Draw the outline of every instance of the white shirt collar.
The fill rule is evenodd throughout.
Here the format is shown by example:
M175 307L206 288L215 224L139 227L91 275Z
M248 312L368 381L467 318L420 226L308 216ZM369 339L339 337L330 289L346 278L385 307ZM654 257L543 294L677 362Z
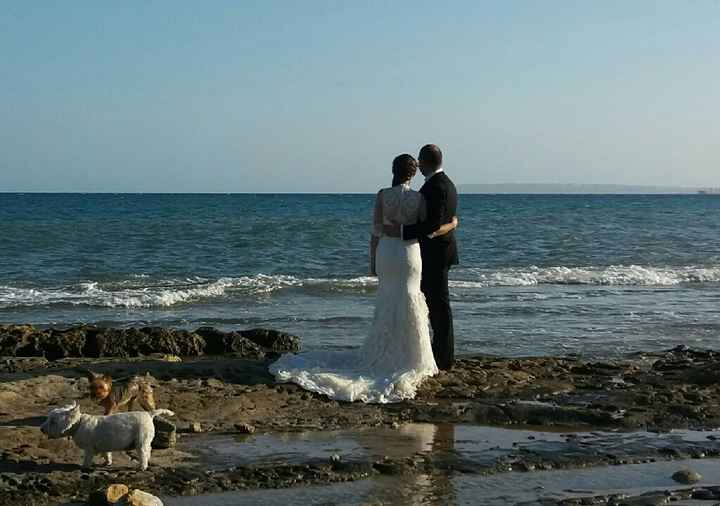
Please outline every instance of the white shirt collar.
M443 172L444 172L443 168L441 167L437 169L437 170L425 177L425 181L427 181L437 174Z

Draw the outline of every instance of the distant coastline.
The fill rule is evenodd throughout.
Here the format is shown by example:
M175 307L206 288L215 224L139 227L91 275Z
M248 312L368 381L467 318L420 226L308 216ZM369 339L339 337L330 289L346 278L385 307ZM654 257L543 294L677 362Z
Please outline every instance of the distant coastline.
M661 194L698 194L705 188L693 187L634 185L600 184L564 184L542 183L501 183L499 184L470 184L460 185L460 192L467 194L576 194L631 194L635 195L642 194L656 195Z

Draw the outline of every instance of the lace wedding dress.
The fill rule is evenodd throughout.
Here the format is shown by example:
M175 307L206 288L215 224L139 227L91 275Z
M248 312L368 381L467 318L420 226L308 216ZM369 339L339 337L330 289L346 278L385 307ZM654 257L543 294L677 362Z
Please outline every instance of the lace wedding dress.
M374 215L373 235L380 237L376 257L376 266L379 282L372 328L361 348L347 351L317 351L285 355L268 368L278 381L295 383L308 390L324 394L338 400L374 403L391 403L413 398L422 380L438 372L431 346L427 305L420 288L422 264L418 241L407 241L382 235L383 223L413 224L424 218L425 206L423 197L405 184L382 190L377 197Z

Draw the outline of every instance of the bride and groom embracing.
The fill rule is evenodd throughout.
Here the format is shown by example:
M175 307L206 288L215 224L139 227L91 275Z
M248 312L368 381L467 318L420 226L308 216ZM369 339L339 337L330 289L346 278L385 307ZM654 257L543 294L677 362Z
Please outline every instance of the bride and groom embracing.
M454 231L457 226L457 190L442 168L442 152L436 145L426 145L420 151L417 162L411 155L403 154L394 159L392 167L393 179L392 186L379 191L375 201L370 251L371 273L378 276L378 289L372 327L361 348L345 351L316 351L284 356L270 366L270 371L279 381L295 383L306 389L326 395L337 400L382 403L396 402L414 398L417 388L424 379L452 366L454 358L454 341L452 315L449 301L448 274L450 267L459 263ZM426 180L419 193L410 189L410 182L419 167ZM434 333L431 340L430 325Z

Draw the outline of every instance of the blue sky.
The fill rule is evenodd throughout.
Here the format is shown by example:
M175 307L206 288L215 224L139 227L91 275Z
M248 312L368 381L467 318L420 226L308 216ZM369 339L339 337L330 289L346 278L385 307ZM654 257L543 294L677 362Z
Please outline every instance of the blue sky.
M720 186L720 0L654 1L398 1L224 1L31 2L3 0L0 21L0 191L237 191L371 191L388 183L390 160L401 151L415 153L423 143L435 142L445 149L447 171L460 183L541 182Z

